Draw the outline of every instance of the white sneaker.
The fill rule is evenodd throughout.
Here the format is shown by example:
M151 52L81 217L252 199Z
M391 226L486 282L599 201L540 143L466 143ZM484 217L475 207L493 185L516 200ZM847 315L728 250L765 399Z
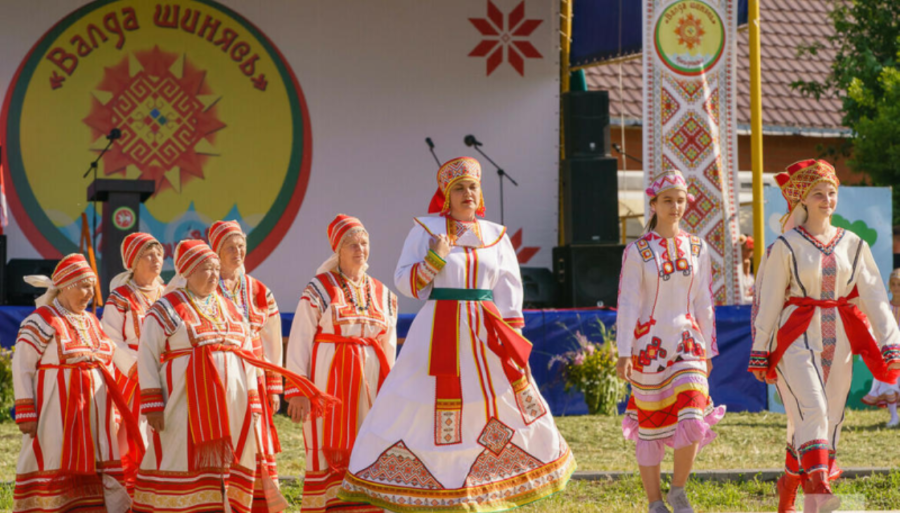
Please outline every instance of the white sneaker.
M672 488L668 493L666 499L668 503L673 509L673 513L694 513L683 488L677 489Z
M886 423L886 427L897 427L900 423L900 419L896 418L893 418Z
M663 501L659 500L654 502L650 504L648 509L648 513L671 513L671 512Z

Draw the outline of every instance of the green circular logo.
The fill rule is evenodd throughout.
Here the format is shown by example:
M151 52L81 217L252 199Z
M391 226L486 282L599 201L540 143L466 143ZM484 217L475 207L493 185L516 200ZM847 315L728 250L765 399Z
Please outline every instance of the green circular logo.
M124 206L115 210L112 215L112 222L116 228L123 231L128 230L135 226L137 218L135 213L131 208Z
M699 0L682 0L672 4L661 12L656 24L655 35L655 50L662 63L673 72L679 75L693 77L709 72L718 64L723 54L726 41L725 29L721 18L715 8Z

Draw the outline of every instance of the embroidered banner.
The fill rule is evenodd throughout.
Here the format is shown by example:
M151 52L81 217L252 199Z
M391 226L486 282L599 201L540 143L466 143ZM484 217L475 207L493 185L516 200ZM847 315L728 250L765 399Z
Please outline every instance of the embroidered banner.
M705 239L710 246L713 271L712 290L717 304L739 304L741 295L739 277L740 262L738 203L735 187L738 183L736 121L735 109L736 73L735 63L737 2L733 0L644 0L644 71L643 157L645 188L659 173L678 168L684 175L696 200L688 206L683 218L683 228Z

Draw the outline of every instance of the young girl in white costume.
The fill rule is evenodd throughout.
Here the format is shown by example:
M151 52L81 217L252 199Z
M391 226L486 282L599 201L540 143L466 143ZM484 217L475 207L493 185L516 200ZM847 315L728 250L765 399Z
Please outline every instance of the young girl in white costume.
M439 189L429 211L443 215L417 218L402 250L394 281L404 295L427 300L411 326L403 349L358 433L340 495L347 500L368 502L392 511L490 512L518 507L562 490L575 468L575 462L527 368L531 344L521 336L523 291L516 254L503 226L477 219L484 209L480 186L481 168L475 159L464 157L445 163L438 172Z
M839 181L832 166L824 161L808 160L795 163L776 176L789 210L783 232L767 249L759 266L752 324L753 336L750 369L759 380L776 384L787 413L787 448L785 474L778 482L779 512L793 512L797 489L802 483L805 494L804 512L829 512L839 508L840 500L832 494L829 482L840 476L835 457L852 377L853 354L859 354L877 379L893 383L900 371L900 331L891 312L879 272L867 243L853 233L831 225L831 217L837 205Z
M900 419L898 416L897 406L900 401L900 381L895 384L886 383L875 379L869 392L866 396L862 398L862 402L871 406L883 407L888 409L890 413L890 418L886 425L889 427L895 427L900 425ZM890 308L895 320L900 321L900 269L895 269L891 274L889 280L889 287L891 294Z
M618 376L631 382L632 390L623 424L624 438L636 441L636 455L651 513L666 513L670 511L662 499L660 487L660 465L667 446L674 448L674 473L671 489L666 498L675 513L693 513L684 489L698 451L716 437L711 428L725 415L724 405L715 409L709 397L707 377L712 367L710 359L717 354L709 246L698 237L680 230L679 224L688 202L694 200L687 192L687 184L679 171L673 170L660 174L647 190L654 213L647 233L627 247L624 254L619 288L617 322Z

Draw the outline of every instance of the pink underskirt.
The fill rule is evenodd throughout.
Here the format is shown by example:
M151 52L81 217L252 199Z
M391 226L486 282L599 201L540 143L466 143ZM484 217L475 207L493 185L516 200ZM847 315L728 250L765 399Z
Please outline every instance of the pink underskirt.
M640 466L655 466L660 464L664 457L666 446L676 449L687 447L697 442L700 450L715 439L717 435L711 428L723 418L727 408L723 405L715 408L701 420L695 419L684 420L677 423L674 436L658 440L643 440L639 438L639 426L637 420L627 414L624 418L622 425L623 434L626 439L635 441L637 461Z

